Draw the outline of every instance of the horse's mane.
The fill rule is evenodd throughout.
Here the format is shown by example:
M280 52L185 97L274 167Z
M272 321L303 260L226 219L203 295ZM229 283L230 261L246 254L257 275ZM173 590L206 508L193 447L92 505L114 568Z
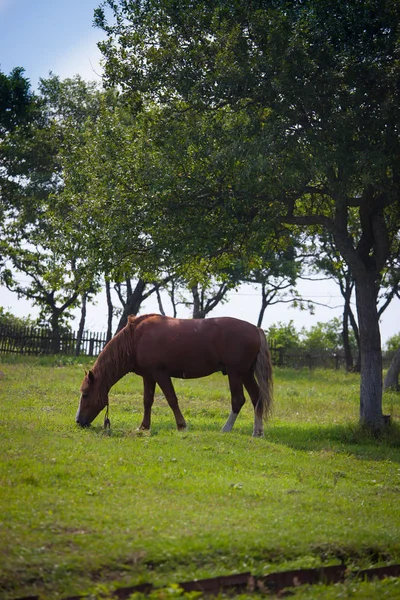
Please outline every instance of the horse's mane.
M93 371L96 377L104 378L107 383L107 387L110 387L124 375L132 370L133 360L134 331L138 325L148 318L160 316L154 313L138 316L133 315L129 315L127 323L114 337L110 339L99 355L93 367Z
M141 322L149 318L154 317L158 317L161 315L154 313L149 313L151 314L147 314L139 316L133 315L129 315L128 318L127 323L125 327L129 326L133 327L137 327Z

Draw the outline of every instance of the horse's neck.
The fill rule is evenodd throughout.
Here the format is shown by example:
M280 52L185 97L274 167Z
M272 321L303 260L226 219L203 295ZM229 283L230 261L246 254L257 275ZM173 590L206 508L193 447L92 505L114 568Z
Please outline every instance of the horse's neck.
M95 377L100 375L107 390L107 391L133 368L129 352L121 352L119 346L120 346L121 338L119 339L113 338L100 354L93 368L93 372Z

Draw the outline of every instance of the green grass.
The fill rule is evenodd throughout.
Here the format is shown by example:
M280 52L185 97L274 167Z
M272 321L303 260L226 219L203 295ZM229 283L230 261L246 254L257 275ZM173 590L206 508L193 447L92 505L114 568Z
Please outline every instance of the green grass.
M0 598L10 599L35 593L51 598L145 582L161 586L180 581L247 571L261 575L277 570L311 567L345 561L347 565L365 568L375 564L400 562L400 463L399 394L386 394L384 412L392 415L394 424L378 441L357 427L359 376L342 372L275 370L275 408L264 439L252 439L252 410L248 401L230 435L219 432L230 411L227 381L221 374L200 380L175 382L180 404L189 426L185 433L177 432L172 412L159 392L155 401L151 435L137 435L142 413L142 386L139 378L129 374L110 391L111 432L102 430L102 413L89 429L79 429L74 422L83 370L76 361L31 359L23 364L18 360L0 363L0 427L2 459L0 463ZM295 590L295 598L399 598L399 582L395 580L380 583L348 582L339 586L318 587Z

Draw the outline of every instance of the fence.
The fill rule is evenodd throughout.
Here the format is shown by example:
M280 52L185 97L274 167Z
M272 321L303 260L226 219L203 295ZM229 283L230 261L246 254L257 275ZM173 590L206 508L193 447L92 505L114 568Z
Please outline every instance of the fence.
M56 335L49 329L43 328L25 327L5 325L0 325L0 354L9 354L13 353L27 355L45 355L58 353L66 355L73 355L77 354L77 349L78 337L77 332L67 332ZM78 353L82 355L93 356L98 355L106 344L106 332L96 333L85 331L81 339Z
M299 369L304 368L311 370L315 368L326 368L337 369L346 368L346 358L343 350L333 349L316 349L309 351L302 349L277 347L272 340L270 347L272 361L275 366L287 367ZM383 368L388 368L395 352L383 352L382 355ZM355 353L353 356L354 362L356 362L357 357Z
M97 356L106 345L106 332L96 333L84 331L77 354L77 332L60 333L57 337L50 329L4 325L0 326L0 354L45 355L53 354ZM274 366L297 368L307 368L311 370L315 368L330 368L334 369L345 368L345 358L342 351L334 350L317 350L308 352L304 350L277 347L274 340L269 340L269 345ZM386 369L389 365L394 353L383 353L383 364Z

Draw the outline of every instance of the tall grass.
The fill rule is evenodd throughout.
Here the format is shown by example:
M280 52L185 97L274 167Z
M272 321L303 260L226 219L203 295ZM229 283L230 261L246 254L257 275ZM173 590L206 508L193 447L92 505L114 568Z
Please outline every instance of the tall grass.
M0 596L9 599L38 592L45 599L92 590L101 583L108 588L150 581L156 585L250 570L259 574L289 568L338 563L365 567L382 562L400 562L400 513L397 507L400 489L400 462L399 397L394 392L385 396L385 412L392 415L394 423L381 439L374 439L357 427L359 376L342 372L275 370L275 408L264 439L251 438L253 413L248 401L230 435L219 432L230 410L227 380L221 374L200 380L175 382L180 404L189 426L186 432L176 432L173 415L160 392L156 394L151 435L136 433L142 414L142 384L139 378L129 374L112 389L110 396L111 431L103 430L101 414L90 429L79 429L74 422L83 370L81 365L31 360L24 364L17 362L0 364L0 428L2 455L0 467Z

